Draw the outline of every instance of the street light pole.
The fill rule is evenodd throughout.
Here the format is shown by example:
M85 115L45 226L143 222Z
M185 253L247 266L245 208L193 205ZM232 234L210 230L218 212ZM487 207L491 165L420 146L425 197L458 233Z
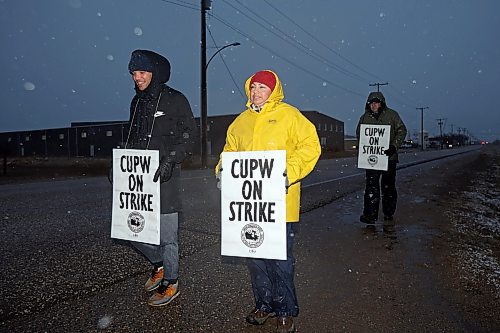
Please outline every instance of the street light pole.
M201 149L201 162L202 168L206 168L208 156L207 155L207 68L212 59L221 51L228 47L235 46L239 46L240 42L235 42L224 46L218 49L207 62L206 59L206 10L210 10L210 0L201 0L201 110L200 115Z
M421 111L421 150L424 150L424 128L423 117L423 113L424 109L429 109L429 107L417 107L416 109Z
M212 55L210 59L206 63L206 44L204 48L202 45L202 62L201 66L202 70L201 77L201 139L201 160L202 168L206 168L208 156L207 155L207 69L209 64L214 57L220 52L226 48L234 46L238 46L241 44L239 42L235 42L224 46L220 48ZM202 31L202 37L204 34Z
M207 165L207 154L206 150L207 136L206 138L207 133L206 129L207 125L207 91L206 68L206 10L209 10L211 2L210 0L201 0L201 67L201 106L200 119L201 141L201 164L204 169Z

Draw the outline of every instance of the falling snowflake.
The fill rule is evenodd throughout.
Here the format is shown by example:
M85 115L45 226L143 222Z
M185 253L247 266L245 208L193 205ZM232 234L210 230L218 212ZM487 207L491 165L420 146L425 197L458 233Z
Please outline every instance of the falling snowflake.
M108 328L111 324L113 320L113 317L106 315L99 319L98 324L98 328L100 329L104 329Z
M35 85L31 82L28 81L24 83L24 89L28 91L36 90L35 89Z
M107 60L111 61L115 60L114 59L113 55L109 54L106 56Z
M140 27L136 27L135 29L134 27L134 34L138 36L142 36L143 32L141 28Z

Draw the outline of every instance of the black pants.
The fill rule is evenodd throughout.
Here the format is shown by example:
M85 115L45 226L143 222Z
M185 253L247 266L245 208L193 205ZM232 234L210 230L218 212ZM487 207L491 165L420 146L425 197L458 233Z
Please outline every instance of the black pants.
M295 261L293 255L293 244L294 240L293 223L287 223L287 260L281 260L249 258L247 262L251 277L252 286L255 302L255 308L267 312L274 312L279 316L298 316L299 310L294 282L294 275Z
M364 215L375 217L378 217L380 198L380 186L382 189L382 207L384 216L393 216L396 210L397 198L397 192L395 184L396 174L396 169L397 161L389 161L388 167L388 171L372 170L366 170L366 184L364 196Z

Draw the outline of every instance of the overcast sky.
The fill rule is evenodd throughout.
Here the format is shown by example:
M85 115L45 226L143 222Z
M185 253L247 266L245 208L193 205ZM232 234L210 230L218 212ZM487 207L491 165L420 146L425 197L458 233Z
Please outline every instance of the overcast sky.
M273 69L284 84L285 101L303 110L316 110L345 122L345 134L353 134L369 92L376 89L368 84L390 82L381 88L390 107L398 111L412 135L420 131L421 107L430 107L424 111L424 128L432 135L439 135L438 119L442 119L444 133L466 129L478 139L500 139L500 117L498 107L500 68L500 47L498 42L500 1L494 0L263 0L213 0L207 19L207 59L220 47L233 42L241 42L240 46L223 50L210 63L208 71L208 115L240 113L246 101L243 85L246 79L258 69ZM157 51L169 59L172 66L170 85L186 94L196 116L200 115L200 0L50 0L0 0L0 32L2 49L0 59L2 65L0 131L12 131L64 127L75 121L127 120L130 101L135 91L126 67L132 51L139 48Z

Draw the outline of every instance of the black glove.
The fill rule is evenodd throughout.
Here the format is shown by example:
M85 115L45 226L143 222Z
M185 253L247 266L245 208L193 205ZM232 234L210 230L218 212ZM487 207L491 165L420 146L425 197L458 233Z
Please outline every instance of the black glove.
M395 152L396 154L396 147L393 145L389 145L389 148L386 150L384 152L385 155L390 156L394 154Z
M157 182L159 178L161 183L166 182L172 177L172 173L174 165L168 158L162 157L160 161L159 166L157 170L154 175L153 182Z
M287 172L285 169L285 173L284 171L283 175L285 178L285 186L286 194L288 194L288 190L289 186L290 186L289 181L287 174Z

